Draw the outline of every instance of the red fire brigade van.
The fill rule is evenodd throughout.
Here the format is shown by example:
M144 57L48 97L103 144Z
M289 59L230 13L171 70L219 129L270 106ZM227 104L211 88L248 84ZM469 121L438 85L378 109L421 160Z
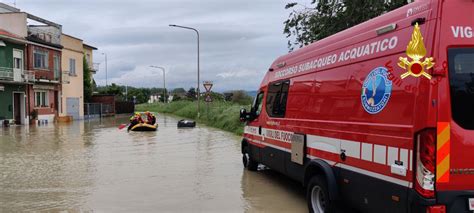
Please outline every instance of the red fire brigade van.
M363 212L468 212L474 211L474 0L420 0L278 58L270 67L260 86L258 94L250 111L241 110L241 119L246 122L242 143L243 163L248 170L255 170L260 163L301 182L307 189L307 201L310 212L331 212L337 202Z

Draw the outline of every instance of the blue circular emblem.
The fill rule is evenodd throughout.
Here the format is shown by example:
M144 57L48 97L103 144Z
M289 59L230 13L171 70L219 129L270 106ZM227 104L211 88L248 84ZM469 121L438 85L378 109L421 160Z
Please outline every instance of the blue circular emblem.
M370 114L376 114L382 111L387 104L390 98L392 89L392 82L388 78L388 72L387 68L383 67L378 67L371 71L363 83L362 89L361 100L363 108Z

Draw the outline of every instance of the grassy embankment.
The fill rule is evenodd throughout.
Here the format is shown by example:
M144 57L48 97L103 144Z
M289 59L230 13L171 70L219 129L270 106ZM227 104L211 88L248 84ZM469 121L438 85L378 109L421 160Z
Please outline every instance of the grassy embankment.
M207 111L206 103L201 103L201 115L199 119L197 117L197 103L189 101L177 101L166 104L161 103L147 104L141 104L136 106L136 111L146 111L170 114L189 119L195 120L199 124L204 124L208 126L214 127L240 135L243 133L244 124L239 121L239 112L241 108L249 108L249 106L244 106L231 102L223 102L221 101L210 103L209 107L209 111Z

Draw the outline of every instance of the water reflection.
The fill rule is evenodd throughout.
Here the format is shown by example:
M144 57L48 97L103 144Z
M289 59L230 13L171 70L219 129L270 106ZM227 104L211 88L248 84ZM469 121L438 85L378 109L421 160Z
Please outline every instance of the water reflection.
M0 156L0 209L7 211L19 211L71 209L84 205L84 198L93 184L93 174L95 169L93 159L95 154L94 148L90 146L90 137L84 136L85 132L84 123L78 122L77 123L34 127L16 127L1 129ZM87 130L88 134L94 133Z
M262 211L275 212L305 212L306 208L301 186L271 171L245 172L241 164L240 137L210 128L176 129L177 118L159 115L158 119L159 127L158 132L129 132L116 128L121 124L127 122L127 117L110 118L77 122L66 124L53 124L36 127L13 127L0 130L0 212L37 211L56 211L69 210L74 211L123 212L155 212L159 211L172 212L258 212Z
M243 196L247 202L245 212L307 212L307 208L305 200L304 201L305 192L302 185L272 170L265 169L258 172L244 171L242 175L242 180L241 184L243 193Z

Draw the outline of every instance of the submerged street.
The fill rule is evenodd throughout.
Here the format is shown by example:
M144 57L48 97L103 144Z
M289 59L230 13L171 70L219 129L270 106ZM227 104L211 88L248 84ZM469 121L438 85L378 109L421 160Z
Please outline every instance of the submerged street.
M277 173L267 170L256 172L250 172L244 169L241 162L240 137L226 132L201 126L193 129L177 129L176 124L179 119L158 114L158 132L130 132L116 128L121 124L127 122L127 117L108 118L100 120L78 121L67 124L51 124L43 126L15 126L0 129L0 212L37 211L59 211L63 210L76 211L114 212L280 212L307 212L304 191L300 185Z

